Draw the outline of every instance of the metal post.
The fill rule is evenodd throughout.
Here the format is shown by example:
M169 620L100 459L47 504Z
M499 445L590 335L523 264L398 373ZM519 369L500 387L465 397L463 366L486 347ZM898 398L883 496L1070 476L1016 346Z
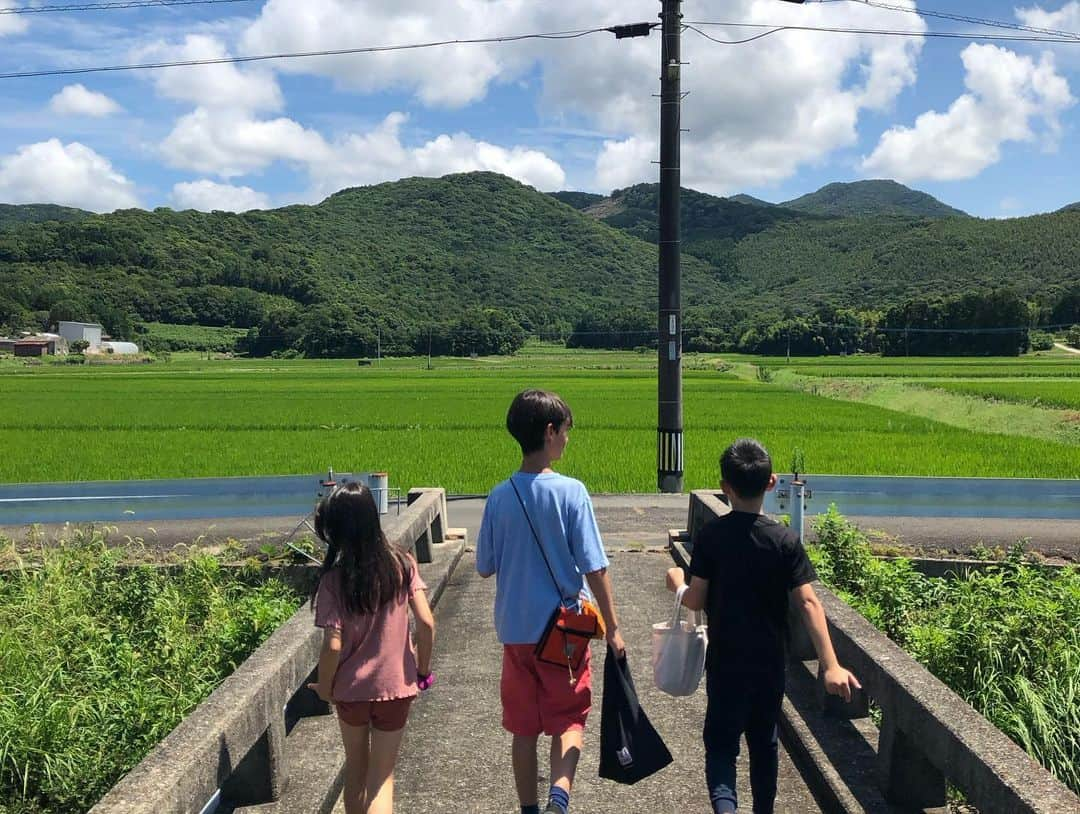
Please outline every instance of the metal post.
M680 493L683 488L683 428L681 374L680 207L680 124L681 88L680 76L681 0L661 0L662 8L660 168L659 231L658 392L658 489L666 493Z

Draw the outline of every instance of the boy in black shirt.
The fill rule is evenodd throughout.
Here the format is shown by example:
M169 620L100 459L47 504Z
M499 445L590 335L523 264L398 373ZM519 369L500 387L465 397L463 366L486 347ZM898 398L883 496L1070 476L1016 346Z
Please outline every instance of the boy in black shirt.
M691 580L681 603L690 610L706 609L708 617L707 708L703 735L706 752L706 778L715 814L736 812L735 775L740 736L745 732L750 760L750 778L755 814L772 814L777 786L777 722L783 697L787 654L787 610L789 603L799 609L822 666L826 691L850 701L852 690L861 686L855 677L837 662L829 634L824 611L810 583L817 578L796 532L761 514L764 493L776 484L769 455L758 441L740 438L721 455L721 487L731 503L732 512L703 526L695 541L690 566ZM682 569L675 567L667 572L668 589L675 591L685 583Z

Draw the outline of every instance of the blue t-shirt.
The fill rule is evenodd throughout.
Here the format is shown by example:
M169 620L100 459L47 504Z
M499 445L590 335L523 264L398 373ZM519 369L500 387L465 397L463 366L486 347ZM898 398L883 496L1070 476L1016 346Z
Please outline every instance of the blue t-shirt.
M576 599L584 585L583 575L605 568L608 564L587 490L580 481L553 472L538 474L518 472L509 480L496 485L487 499L477 544L477 571L482 574L495 574L497 583L494 614L497 634L502 644L530 644L538 641L560 598ZM559 586L557 591L514 490L514 484L521 496Z

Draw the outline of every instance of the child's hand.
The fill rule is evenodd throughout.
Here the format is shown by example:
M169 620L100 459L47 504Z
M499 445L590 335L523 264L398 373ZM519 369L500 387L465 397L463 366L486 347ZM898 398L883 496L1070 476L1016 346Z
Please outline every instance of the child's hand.
M852 673L843 667L838 666L825 672L824 679L826 693L839 696L846 702L850 703L854 690L861 689L861 684Z
M666 584L669 591L676 592L681 586L685 584L685 576L682 568L677 566L668 569L666 573Z
M307 683L307 688L315 691L321 700L327 703L332 703L332 692L329 687L325 687L320 683Z
M606 636L607 642L616 655L620 659L625 657L625 644L622 636L618 629L607 631Z

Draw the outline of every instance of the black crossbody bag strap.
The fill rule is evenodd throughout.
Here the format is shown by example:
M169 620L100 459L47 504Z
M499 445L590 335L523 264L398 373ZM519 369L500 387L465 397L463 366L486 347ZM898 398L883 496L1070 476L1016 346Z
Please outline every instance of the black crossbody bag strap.
M563 595L558 582L547 558L546 553L530 517L520 493L511 476L509 480L525 516L533 536L536 542L552 580L560 597L560 605L568 601Z

